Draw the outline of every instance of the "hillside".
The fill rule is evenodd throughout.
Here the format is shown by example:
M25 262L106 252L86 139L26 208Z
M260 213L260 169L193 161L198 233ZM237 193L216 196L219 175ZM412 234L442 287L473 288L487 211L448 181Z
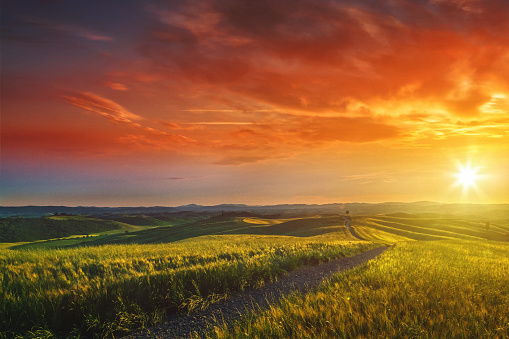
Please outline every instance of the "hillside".
M470 301L467 282L477 278L474 289L489 286L482 293L485 308L495 312L493 323L499 328L505 323L497 314L506 309L501 299L506 293L499 281L505 281L507 247L509 243L509 220L433 213L414 214L403 212L352 216L352 228L364 241L355 238L345 225L344 214L319 214L293 217L280 213L264 214L251 212L232 211L216 213L189 212L138 214L104 214L101 219L82 216L56 216L41 218L7 218L1 220L1 236L27 241L44 236L58 238L50 241L37 241L20 244L10 244L9 249L0 250L0 267L3 281L8 282L9 304L6 314L15 314L21 321L8 317L0 317L8 337L31 331L44 338L47 333L80 333L85 337L115 337L135 329L155 325L167 315L177 315L203 309L231 296L231 292L257 288L300 266L319 263L386 245L392 245L384 256L390 261L381 264L372 273L367 265L352 271L349 281L361 279L356 289L367 295L380 289L379 282L386 278L386 284L392 286L384 295L398 290L393 286L416 286L420 294L417 300L436 304L451 294L448 269L455 266L456 288L463 288L462 303L479 304L480 300ZM408 317L407 322L423 331L436 329L421 322L426 319L428 306L407 310L405 305L420 305L407 290L379 302L372 298L355 300L356 295L349 292L347 301L360 302L352 312L359 319L364 309L375 307L400 307L399 314L421 311L417 323ZM460 310L451 304L444 308L438 308L437 316L447 315L440 328L445 337L457 337L456 332L448 332L451 314L461 314L467 321L473 312ZM362 333L367 326L374 326L369 332L377 333L381 326L369 318L358 329L354 323L347 326L355 334ZM316 315L319 323L332 307L327 307ZM60 238L72 234L87 234L93 230L95 236ZM250 337L258 337L251 330L241 330ZM334 306L339 297L332 293L330 300ZM475 328L468 328L466 337L472 337ZM395 282L391 278L396 270L401 273ZM426 293L428 287L436 288L431 296ZM420 279L424 271L428 274L424 283ZM382 314L377 308L369 317ZM390 336L403 331L398 326ZM281 337L296 337L292 331ZM485 315L481 314L474 322L479 323ZM400 317L397 313L392 321L396 324ZM317 323L316 330L327 328ZM365 271L369 279L362 281ZM433 259L438 264L429 266ZM300 323L293 318L289 323ZM481 330L491 330L490 325ZM113 227L118 229L101 231Z
M118 222L78 216L67 216L65 217L26 218L13 217L0 219L0 242L14 243L15 242L29 242L33 241L57 238L66 237L73 235L86 235L93 233L103 232L122 228Z
M228 216L215 215L217 216L204 217L160 227L156 227L126 234L120 233L95 239L83 245L124 244L166 243L210 235L270 235L304 237L336 235L340 235L346 239L354 240L344 224L343 216L339 215L332 216L328 215L286 219L274 218ZM452 216L431 216L403 215L399 213L397 217L384 215L362 216L353 217L353 227L364 238L368 240L382 240L388 242L406 240L436 240L455 239L509 241L509 220L496 220L491 222L487 230L485 220L472 218L460 218ZM160 220L151 216L150 221ZM376 237L371 236L376 233Z
M385 213L396 213L419 214L425 213L483 217L509 219L509 204L447 204L422 201L411 203L392 202L382 203L337 203L317 205L313 204L250 205L238 204L224 204L212 206L205 206L192 204L175 207L154 206L150 207L87 207L79 206L75 207L63 206L0 206L0 217L18 216L29 217L39 217L57 212L78 215L86 215L100 217L107 215L112 216L129 215L172 214L182 212L205 213L237 212L263 214L279 214L289 217L317 214L335 214L342 213L347 210L354 211L356 215L371 215Z
M209 235L270 235L304 237L332 235L340 235L348 239L351 235L344 225L343 216L338 214L312 215L301 217L280 217L285 213L265 215L248 212L232 212L210 213L186 212L166 213L110 215L94 218L82 216L66 216L38 218L8 218L0 219L0 242L27 242L118 230L99 237L42 243L26 244L19 248L40 247L90 246L109 244L134 244L167 243ZM399 213L354 216L352 223L355 230L365 239L387 242L406 240L434 240L455 239L509 241L509 219L495 219L488 222L484 219L466 216L462 217L444 214L412 214L399 212Z

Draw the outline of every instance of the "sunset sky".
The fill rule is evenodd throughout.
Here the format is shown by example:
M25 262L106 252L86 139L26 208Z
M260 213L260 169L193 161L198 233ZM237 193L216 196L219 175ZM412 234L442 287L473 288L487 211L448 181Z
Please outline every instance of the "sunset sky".
M509 0L248 0L144 1L135 0L39 1L2 0L1 9L1 205L135 206L237 203L253 204L412 201L487 203L509 203ZM460 182L460 170L470 170L474 177L469 184Z

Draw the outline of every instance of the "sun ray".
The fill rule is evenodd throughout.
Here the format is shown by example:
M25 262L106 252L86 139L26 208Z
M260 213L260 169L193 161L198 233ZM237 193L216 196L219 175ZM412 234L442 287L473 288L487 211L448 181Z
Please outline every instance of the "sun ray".
M456 187L461 187L462 191L461 195L462 199L466 199L472 192L475 196L481 193L479 186L478 188L478 183L482 176L479 172L481 167L473 166L470 161L465 164L457 162L457 171L454 175L456 180L453 186Z
M465 188L475 187L476 185L476 181L478 178L478 168L473 168L469 165L466 166L459 169L459 173L457 173L457 177L458 183L462 185Z

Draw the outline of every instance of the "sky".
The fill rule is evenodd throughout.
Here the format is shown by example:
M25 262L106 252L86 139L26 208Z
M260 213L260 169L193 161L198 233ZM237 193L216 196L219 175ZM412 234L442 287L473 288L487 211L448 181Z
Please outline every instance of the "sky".
M508 0L257 0L123 1L3 0L1 4L1 142L0 205L137 206L238 203L257 205L305 203L380 202L509 203L509 4Z

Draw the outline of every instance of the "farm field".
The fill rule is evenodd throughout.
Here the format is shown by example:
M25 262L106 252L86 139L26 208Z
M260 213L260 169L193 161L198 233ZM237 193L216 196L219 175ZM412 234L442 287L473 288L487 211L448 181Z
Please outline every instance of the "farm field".
M365 266L340 274L315 294L291 297L269 311L236 326L236 336L261 337L292 337L297 333L303 337L356 336L378 333L382 337L403 333L411 337L444 335L452 337L482 333L491 338L508 336L508 322L500 308L508 306L509 221L503 219L487 221L478 218L437 215L396 214L354 216L354 229L365 241L359 241L346 229L342 215L317 215L288 218L257 216L196 215L187 217L128 215L107 219L108 223L119 223L120 229L94 234L87 238L15 243L0 251L1 298L4 302L0 311L1 338L116 337L137 328L153 326L170 314L191 312L228 297L231 293L257 287L299 266L356 254L383 245L393 245L380 259ZM329 317L346 317L359 324L345 330L339 323L330 321ZM227 331L218 324L211 337L228 337ZM469 304L470 314L458 313L458 307ZM291 307L297 314L288 313L284 307ZM335 300L346 293L349 300ZM270 321L280 321L284 326L276 326ZM385 324L378 318L383 310Z
M227 297L232 292L255 287L274 279L281 274L305 264L314 264L334 258L352 255L379 246L375 243L346 241L340 238L318 239L275 236L226 235L222 236L207 236L172 244L112 245L54 250L43 249L23 251L4 250L0 252L0 267L2 280L0 322L4 337L20 334L30 337L44 336L49 333L67 335L105 337L125 333L130 329L151 325L173 312L188 312Z
M59 248L77 245L85 245L89 243L95 245L103 243L114 242L118 236L128 238L140 231L144 231L164 226L169 227L177 225L186 225L208 217L197 215L172 215L160 214L158 218L142 215L126 215L101 217L79 216L53 216L38 218L9 217L0 219L0 248L27 249L48 248Z
M207 338L505 338L509 338L509 244L497 242L479 242L456 240L424 241L401 242L387 252L379 259L357 268L339 273L313 293L292 295L266 311L253 315L248 319L229 328L218 326L211 331Z

